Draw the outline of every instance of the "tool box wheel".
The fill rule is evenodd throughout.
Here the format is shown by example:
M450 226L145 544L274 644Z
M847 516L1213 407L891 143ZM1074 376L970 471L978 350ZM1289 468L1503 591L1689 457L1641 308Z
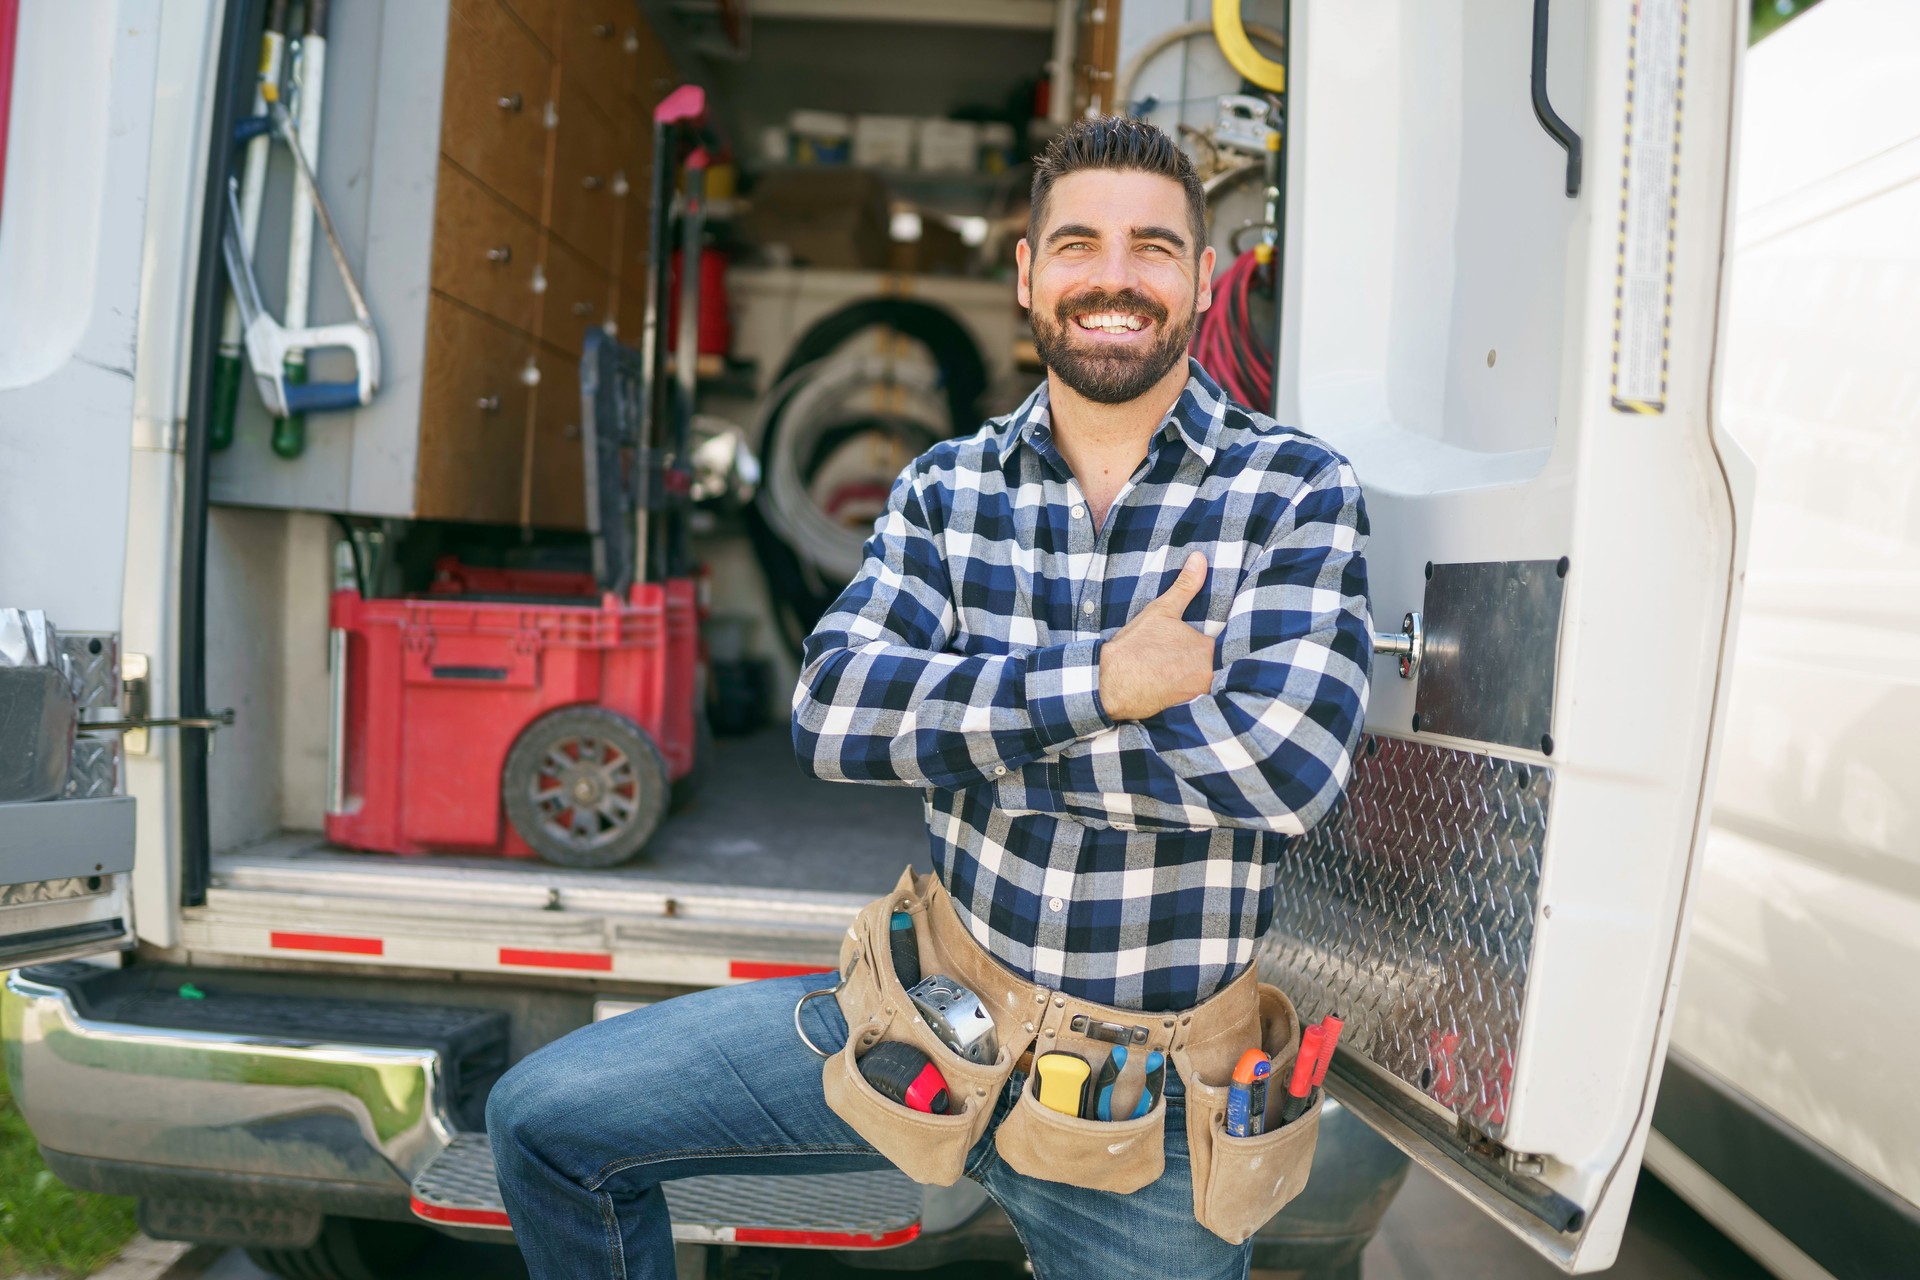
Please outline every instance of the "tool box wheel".
M519 735L508 755L501 782L507 817L523 840L546 861L565 866L587 868L611 867L634 856L652 835L667 809L669 790L667 767L653 740L629 718L604 708L577 706L554 710L534 721Z

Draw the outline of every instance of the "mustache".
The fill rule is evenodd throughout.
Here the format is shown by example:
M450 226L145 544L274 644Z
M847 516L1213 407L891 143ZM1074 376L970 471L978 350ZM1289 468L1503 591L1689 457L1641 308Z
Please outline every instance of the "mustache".
M1075 295L1061 300L1056 307L1056 317L1063 325L1080 316L1108 312L1122 312L1141 315L1158 324L1164 323L1168 315L1166 307L1143 294L1131 290L1095 291Z

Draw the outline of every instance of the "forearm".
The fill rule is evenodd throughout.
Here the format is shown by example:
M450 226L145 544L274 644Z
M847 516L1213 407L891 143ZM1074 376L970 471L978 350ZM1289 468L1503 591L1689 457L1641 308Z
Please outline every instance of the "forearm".
M1312 826L1333 806L1347 777L1364 714L1365 675L1338 661L1333 668L1355 678L1326 680L1310 696L1256 685L1226 688L1137 722L1125 722L1089 741L1068 746L1056 763L1067 815L1094 825L1168 829L1238 827L1296 835Z
M1323 471L1293 503L1286 522L1245 575L1218 641L1211 690L1064 750L1055 770L1068 813L1080 820L1115 825L1194 828L1229 826L1298 834L1323 816L1339 798L1364 719L1372 648L1363 556L1366 518L1358 484L1343 463Z
M885 640L860 640L855 633L822 626L809 640L793 704L794 746L803 767L820 779L956 789L991 782L1109 724L1098 698L1098 640L1078 640L1017 655L959 655L921 650Z

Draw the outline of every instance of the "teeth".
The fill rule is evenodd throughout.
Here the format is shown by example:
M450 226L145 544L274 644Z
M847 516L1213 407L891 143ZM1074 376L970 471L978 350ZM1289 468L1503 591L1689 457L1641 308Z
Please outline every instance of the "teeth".
M1077 322L1082 328L1113 333L1136 331L1146 326L1145 317L1121 313L1099 313L1077 317Z

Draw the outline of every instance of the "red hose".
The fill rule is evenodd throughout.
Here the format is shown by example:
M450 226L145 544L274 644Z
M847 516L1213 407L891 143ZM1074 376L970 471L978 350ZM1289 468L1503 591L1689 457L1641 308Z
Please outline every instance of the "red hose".
M1213 283L1213 306L1201 315L1192 348L1193 355L1236 403L1260 413L1271 413L1273 406L1272 354L1261 347L1252 324L1251 293L1260 270L1255 250L1248 250L1227 267Z

